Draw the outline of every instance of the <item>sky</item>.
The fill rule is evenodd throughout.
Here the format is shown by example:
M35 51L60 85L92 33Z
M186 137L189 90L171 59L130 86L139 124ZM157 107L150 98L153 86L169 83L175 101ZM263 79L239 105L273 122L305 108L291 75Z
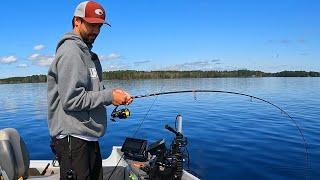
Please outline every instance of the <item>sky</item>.
M112 27L103 26L94 44L93 51L98 54L104 71L121 70L207 70L236 70L240 69L257 70L268 72L276 72L287 70L320 71L320 1L316 0L105 0L99 1L107 11L107 18ZM35 0L25 1L11 0L1 2L0 30L1 34L0 53L0 78L41 74L46 74L50 65L54 58L56 44L65 32L72 31L71 20L76 6L83 1L71 0L39 1Z

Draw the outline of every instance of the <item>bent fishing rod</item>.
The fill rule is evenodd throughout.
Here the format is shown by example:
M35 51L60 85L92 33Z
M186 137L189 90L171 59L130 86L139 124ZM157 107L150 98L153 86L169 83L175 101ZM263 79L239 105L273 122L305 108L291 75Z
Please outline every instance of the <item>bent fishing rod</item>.
M296 128L297 128L302 139L304 144L306 164L307 168L311 168L310 166L308 148L308 144L303 134L302 130L296 121L284 110L280 107L269 101L255 96L243 93L237 92L218 90L183 90L179 91L171 91L163 92L153 93L142 95L131 96L131 98L136 99L144 98L149 97L156 96L173 94L188 93L194 93L195 96L197 92L198 93L219 93L236 95L243 96L251 98L251 100L254 99L267 103L280 110L280 112L286 115L294 124ZM124 116L120 119L123 119L131 115L127 112L125 111L129 111L128 109L116 110L117 106L112 113L113 114L122 111L127 113L122 113ZM143 120L137 130L140 129L141 126L143 122ZM117 164L118 165L119 161Z
M218 90L182 90L180 91L173 91L163 92L153 93L149 94L132 96L133 99L145 98L148 97L164 95L172 94L187 93L220 93L237 95L244 96L248 97L252 99L256 99L260 101L264 102L271 105L276 108L280 110L280 112L286 115L294 124L296 128L297 128L304 143L305 153L306 153L306 157L307 165L309 161L308 152L308 144L303 134L302 130L296 121L284 110L280 107L269 101L255 96L243 93L237 92L228 91Z

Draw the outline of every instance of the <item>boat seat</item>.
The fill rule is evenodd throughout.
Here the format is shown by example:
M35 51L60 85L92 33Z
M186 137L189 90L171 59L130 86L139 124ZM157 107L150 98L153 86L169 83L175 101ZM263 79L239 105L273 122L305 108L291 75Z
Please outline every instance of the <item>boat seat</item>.
M21 177L25 180L28 176L28 171L30 163L29 154L27 150L26 146L23 140L20 136L16 129L10 128L0 129L0 173L3 178L11 180L12 179L17 179Z

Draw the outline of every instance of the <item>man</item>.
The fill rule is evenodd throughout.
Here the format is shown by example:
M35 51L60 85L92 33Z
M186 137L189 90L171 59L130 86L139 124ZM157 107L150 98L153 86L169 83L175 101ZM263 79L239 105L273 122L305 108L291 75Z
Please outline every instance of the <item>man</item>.
M48 88L48 123L50 134L52 138L52 146L57 155L60 166L60 176L62 180L70 177L76 179L102 179L102 160L99 147L98 138L104 135L106 126L106 112L105 105L117 105L130 104L132 100L131 96L126 92L120 89L106 90L102 83L102 69L97 55L91 51L92 45L98 35L103 24L109 25L105 20L106 16L105 11L101 5L95 2L87 1L79 4L76 8L72 22L73 26L73 31L65 34L57 45L55 58L49 69L47 78Z

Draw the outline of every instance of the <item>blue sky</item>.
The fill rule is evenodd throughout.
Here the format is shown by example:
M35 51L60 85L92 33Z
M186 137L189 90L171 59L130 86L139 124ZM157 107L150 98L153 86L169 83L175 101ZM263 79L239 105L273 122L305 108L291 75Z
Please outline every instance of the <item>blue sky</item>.
M102 65L104 70L122 70L126 69L149 70L227 70L241 69L260 70L267 72L275 72L286 70L320 71L320 1L314 0L156 0L108 0L99 2L107 9L108 20L112 24L111 28L105 26L96 40L93 50L100 56ZM1 2L1 23L0 66L0 78L38 74L46 74L49 66L54 57L56 43L65 32L71 31L71 21L75 7L82 1L74 0L34 1L24 1L13 0Z

